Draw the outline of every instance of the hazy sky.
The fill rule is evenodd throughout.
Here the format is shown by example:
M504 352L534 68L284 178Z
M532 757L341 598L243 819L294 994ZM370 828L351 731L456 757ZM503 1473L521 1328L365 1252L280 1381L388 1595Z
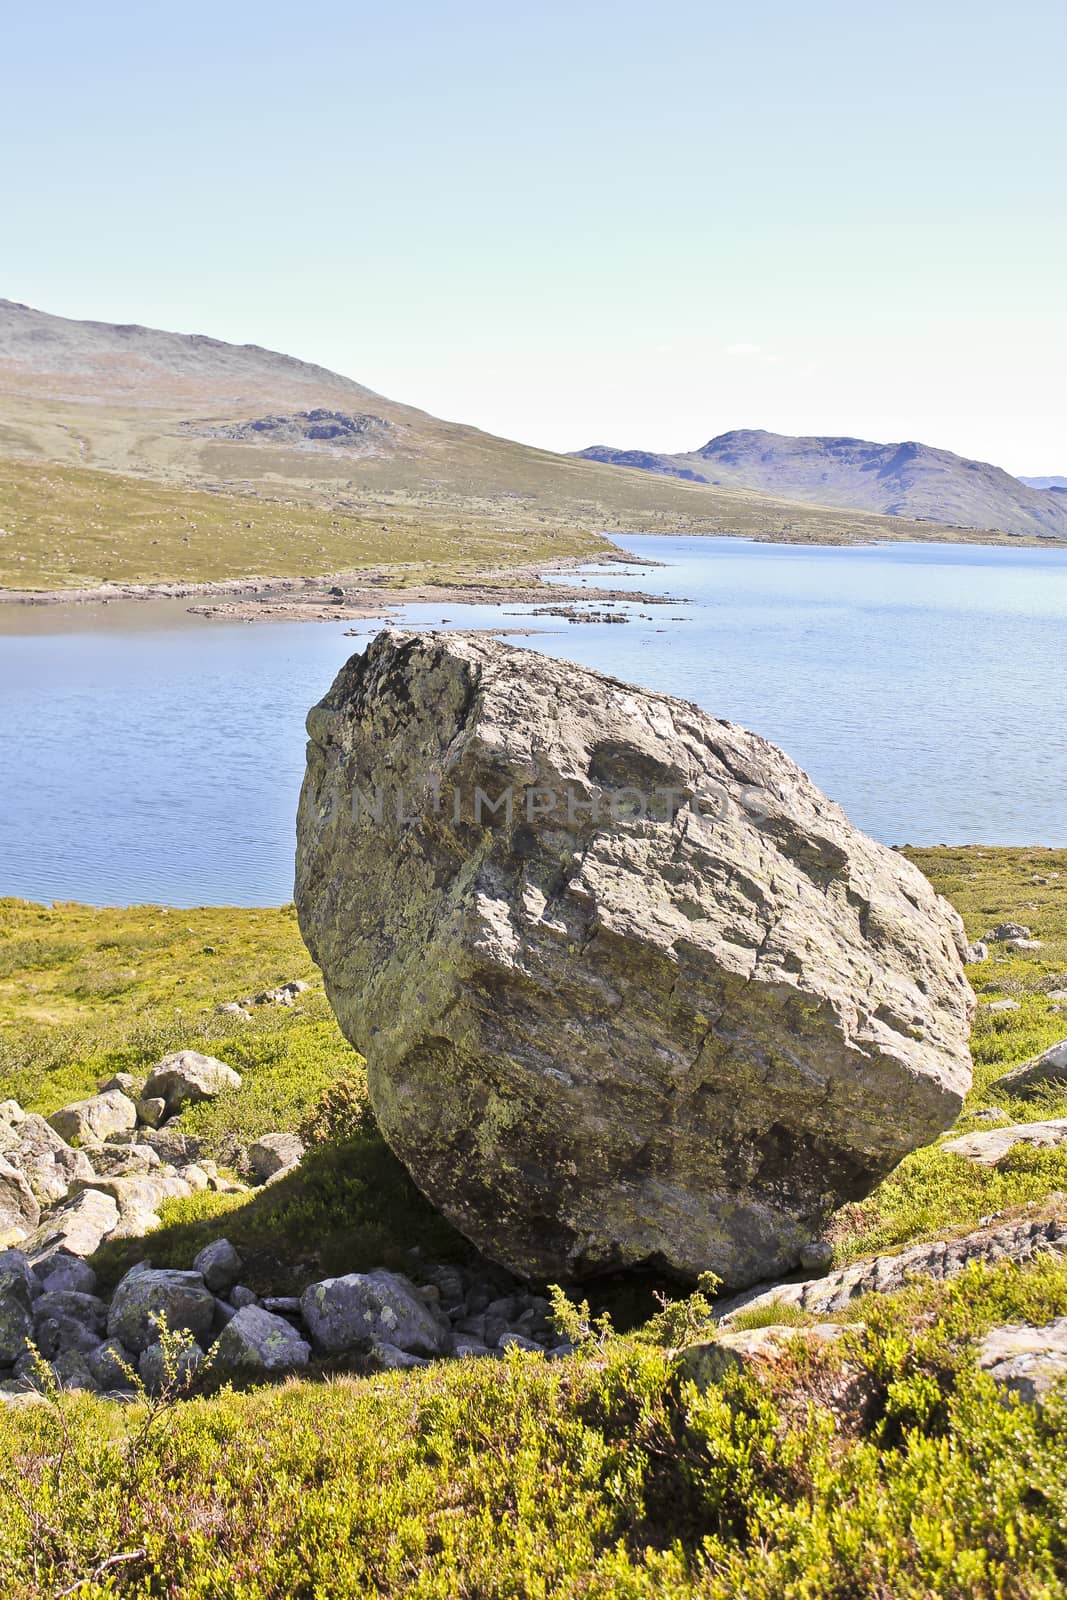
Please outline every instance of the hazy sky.
M1062 0L898 0L884 7L832 0L484 3L187 1L178 6L56 0L4 11L0 293L62 314L145 323L273 346L336 368L393 397L536 444L565 450L593 443L687 449L732 426L922 439L1026 473L1067 473L1063 391L1067 371L1064 74L1067 28Z

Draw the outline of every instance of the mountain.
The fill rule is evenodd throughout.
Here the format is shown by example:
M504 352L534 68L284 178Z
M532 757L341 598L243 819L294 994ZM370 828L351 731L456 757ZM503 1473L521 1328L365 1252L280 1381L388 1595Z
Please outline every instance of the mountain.
M264 348L138 326L61 318L10 300L0 300L0 588L57 587L101 581L195 580L258 572L282 576L405 564L407 582L447 566L453 573L602 551L605 532L737 534L766 539L837 543L932 536L928 526L705 483L703 474L667 479L521 445L397 402L323 367ZM271 507L251 515L241 509L250 497Z
M1054 475L1042 477L1022 477L1018 480L1031 488L1067 492L1067 477Z
M1029 538L1067 540L1067 499L1049 489L1033 487L996 467L916 442L881 444L849 437L793 437L756 430L738 430L715 437L697 451L675 454L654 454L595 446L577 453L584 460L633 468L722 488L742 488L828 506L844 507Z

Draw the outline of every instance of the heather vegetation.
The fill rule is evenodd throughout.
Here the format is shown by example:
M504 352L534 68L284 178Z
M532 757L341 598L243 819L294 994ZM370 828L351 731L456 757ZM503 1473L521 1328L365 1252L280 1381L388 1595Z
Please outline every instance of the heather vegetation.
M557 1296L554 1312L578 1348L560 1362L513 1350L497 1361L445 1361L411 1372L319 1376L187 1399L144 1395L125 1406L78 1394L0 1414L0 1588L17 1600L59 1596L186 1596L204 1600L314 1600L327 1596L680 1596L858 1600L862 1597L1055 1597L1067 1593L1067 1410L1054 1390L1037 1409L1003 1393L977 1363L979 1341L993 1326L1067 1317L1067 1265L1047 1255L1024 1265L972 1266L954 1280L856 1300L840 1316L851 1328L834 1346L810 1344L804 1314L775 1314L796 1332L777 1360L731 1372L703 1392L679 1377L671 1348L715 1333L706 1287L687 1300L666 1285L606 1285L586 1311ZM6 901L0 927L0 1093L47 1111L117 1070L144 1070L167 1048L200 1047L242 1070L244 1087L185 1114L217 1159L268 1125L301 1128L312 1144L300 1170L269 1190L169 1202L153 1239L106 1246L96 1265L105 1281L136 1255L186 1267L200 1245L224 1231L275 1286L283 1263L296 1285L324 1272L459 1257L469 1248L433 1214L381 1142L368 1109L361 1062L338 1034L320 990L312 986L293 1008L254 1007L248 1023L217 1012L220 1003L298 976L315 981L289 910L104 911ZM908 852L963 913L972 940L1006 918L1032 924L1039 948L992 951L970 974L981 1001L1015 1000L1018 1010L980 1010L974 1036L976 1084L956 1131L1067 1113L1067 1097L1052 1087L1025 1101L995 1087L1000 1073L1067 1034L1056 994L1067 985L1067 851L964 849ZM838 1262L957 1232L1067 1188L1067 1160L1056 1150L1016 1154L996 1168L973 1165L936 1144L908 1158L869 1198L836 1214L831 1232Z

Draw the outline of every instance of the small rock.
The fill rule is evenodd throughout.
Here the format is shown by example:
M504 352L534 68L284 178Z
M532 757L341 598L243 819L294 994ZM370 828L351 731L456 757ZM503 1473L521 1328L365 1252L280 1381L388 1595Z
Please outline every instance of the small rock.
M241 1076L223 1062L192 1050L186 1050L168 1054L154 1066L145 1084L144 1095L146 1099L160 1098L164 1100L167 1115L176 1115L185 1105L213 1099L223 1092L241 1087Z
M117 1339L130 1350L138 1355L158 1340L158 1317L165 1314L169 1331L185 1330L197 1341L210 1334L215 1314L214 1298L199 1272L143 1268L132 1276L128 1274L115 1291L108 1316L107 1337Z
M992 1014L1001 1014L1019 1011L1021 1007L1019 1001L1012 999L1001 999L996 1001L982 1002L982 1010Z
M242 1267L242 1259L230 1241L224 1238L208 1244L195 1257L192 1264L195 1271L201 1274L208 1289L217 1294L224 1293L235 1284Z
M531 1353L544 1354L543 1347L531 1339L515 1331L510 1331L503 1334L497 1341L497 1348L502 1351L512 1348Z
M983 962L987 960L989 956L988 945L983 941L978 941L970 945L967 958L969 964L975 964Z
M132 1372L136 1371L136 1358L117 1340L108 1340L86 1355L86 1363L95 1381L102 1389L113 1390L129 1389L133 1387Z
M109 1143L93 1149L93 1166L97 1177L117 1177L148 1173L157 1170L161 1164L158 1152L150 1145L143 1143L117 1144ZM91 1171L89 1182L93 1175Z
M76 1256L58 1253L46 1259L39 1274L44 1293L68 1290L92 1296L98 1284L96 1274L86 1262Z
M369 1364L375 1369L381 1371L402 1371L431 1365L430 1361L387 1342L373 1340L368 1355Z
M1067 1039L1063 1039L1038 1056L1012 1069L997 1080L995 1086L1010 1093L1026 1095L1039 1087L1049 1084L1067 1082Z
M98 1092L105 1093L116 1090L135 1102L143 1092L144 1079L124 1072L119 1072L98 1084Z
M1044 946L1042 940L1018 938L1006 941L1007 947L1019 952L1023 952L1039 950Z
M205 1356L203 1349L195 1342L187 1346L173 1362L173 1370L168 1373L166 1360L162 1344L158 1342L150 1344L141 1352L138 1362L139 1375L149 1393L158 1394L171 1382L183 1390L193 1388L198 1373L204 1364Z
M306 1366L310 1356L310 1345L300 1337L288 1321L261 1308L249 1305L236 1312L221 1333L216 1346L216 1360L219 1370L258 1375L270 1375L293 1371Z
M451 1332L419 1298L412 1283L399 1274L378 1271L367 1274L352 1274L312 1284L300 1299L303 1316L315 1348L326 1353L342 1353L379 1341L417 1354L431 1356L447 1353Z
M71 1148L43 1117L33 1113L21 1113L17 1121L0 1121L0 1154L23 1175L40 1207L46 1209L64 1200L75 1181L92 1180L93 1167L84 1151Z
M263 1136L252 1145L248 1153L248 1161L253 1172L262 1180L267 1180L289 1170L300 1162L305 1153L305 1146L298 1136L291 1133L275 1132Z
M944 1151L961 1156L979 1166L997 1168L1010 1151L1021 1145L1036 1149L1052 1149L1067 1143L1067 1118L1040 1122L1011 1124L986 1131L963 1135L945 1142L941 1147Z
M110 1090L59 1109L46 1119L55 1131L71 1146L102 1144L113 1134L135 1128L137 1119L136 1106L130 1098L119 1090Z
M984 936L986 942L996 942L1001 943L1017 939L1031 939L1031 929L1027 926L1011 922L1005 922L988 931Z
M833 1261L833 1246L824 1240L814 1240L800 1248L799 1264L802 1269L813 1272L828 1271Z
M86 1189L65 1202L45 1219L25 1242L26 1252L35 1262L58 1253L82 1257L93 1255L105 1238L112 1233L119 1223L119 1209L113 1197L96 1189Z
M241 1019L246 1022L251 1020L249 1013L243 1006L236 1002L226 1002L215 1007L217 1014Z
M23 1173L0 1154L0 1244L14 1244L26 1238L37 1226L40 1218L41 1208Z
M259 1297L249 1288L242 1285L235 1285L229 1295L229 1302L238 1310L246 1306L255 1306L259 1304Z
M140 1122L151 1128L157 1128L165 1118L167 1111L167 1101L161 1096L141 1097L136 1104L137 1115Z
M980 1343L978 1355L979 1366L988 1373L1000 1387L1019 1396L1024 1403L1040 1406L1051 1387L1067 1376L1067 1318L1060 1318L1042 1328L1027 1324L1003 1326L992 1329Z

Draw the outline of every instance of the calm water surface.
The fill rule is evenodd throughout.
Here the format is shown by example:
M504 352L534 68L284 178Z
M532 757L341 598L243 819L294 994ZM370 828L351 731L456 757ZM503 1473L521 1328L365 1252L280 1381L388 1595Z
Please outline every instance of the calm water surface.
M524 607L409 606L402 620L418 625L537 627L538 637L513 641L694 700L716 715L740 721L782 745L860 826L887 842L1067 843L1067 552L932 545L841 549L756 545L734 540L635 538L617 540L631 553L665 562L661 568L609 569L611 586L686 597L686 604L622 604L629 625L582 624L526 616ZM291 898L294 812L304 761L304 716L346 658L381 626L322 623L226 624L190 618L183 602L0 611L0 894L100 903L278 903ZM569 579L577 589L599 580L592 569Z

